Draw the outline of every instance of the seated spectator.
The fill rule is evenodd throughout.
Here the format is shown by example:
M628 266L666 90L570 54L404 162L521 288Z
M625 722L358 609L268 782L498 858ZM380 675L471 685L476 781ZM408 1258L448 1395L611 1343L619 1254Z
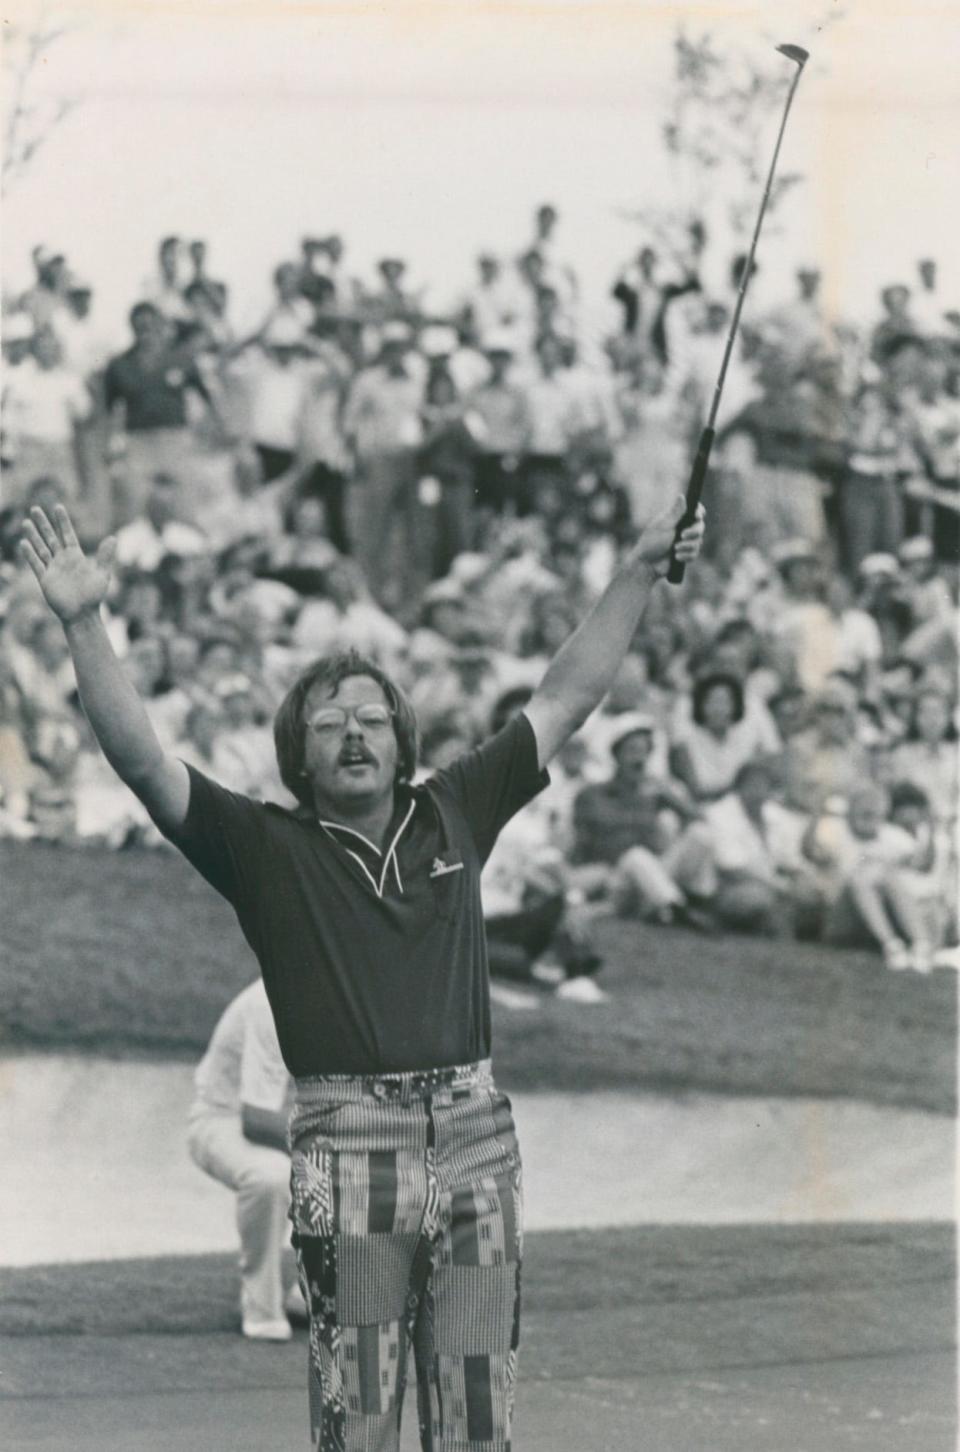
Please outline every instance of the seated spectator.
M833 810L828 806L813 818L804 839L804 852L817 869L827 911L825 941L838 946L879 946L888 969L928 972L932 964L932 949L914 878L904 873L904 868L914 871L926 855L913 837L889 820L890 803L885 791L872 783L857 787L850 795L847 809Z
M957 729L951 718L951 703L948 693L938 684L921 684L912 696L912 711L906 740L894 747L885 771L889 781L908 782L925 794L939 822L948 827L956 821L958 801L958 756Z
M769 764L753 760L738 768L731 791L705 806L701 820L692 823L660 858L640 846L627 851L618 863L612 894L619 914L664 918L679 913L686 904L688 921L691 905L695 905L701 926L709 922L723 928L777 936L793 934L799 875L789 832L781 834L777 804L771 800L775 777Z
M382 662L386 665L405 650L408 632L377 604L357 566L347 558L336 558L318 573L322 596L307 600L300 612L291 634L292 645L316 655L351 647Z
M572 866L596 869L580 875L590 893L604 892L609 884L609 871L596 871L615 865L628 849L639 846L656 855L665 850L676 822L686 823L696 815L696 809L683 787L647 770L654 748L654 724L652 719L634 711L614 721L608 745L614 761L614 772L605 780L582 787L573 803L573 843L570 856Z
M901 592L909 612L909 628L913 630L934 621L953 616L954 606L948 584L937 566L932 541L925 536L917 535L904 540L898 553L901 575Z
M735 676L711 672L700 677L693 686L688 714L681 710L673 730L670 757L671 771L697 801L715 800L729 791L741 766L762 756L775 754L779 748L777 733L765 709L756 702L747 710L743 686Z
M204 534L192 524L185 523L178 515L179 489L177 481L168 474L159 471L150 480L144 504L143 515L122 526L116 533L116 559L119 566L146 572L154 571L166 555L184 555L204 552L208 546Z
M856 738L857 698L848 683L836 679L830 681L813 701L811 726L809 730L792 736L781 755L785 804L803 817L818 812L829 797L847 798L871 776L870 755Z
M243 1336L254 1340L287 1341L292 1335L289 1318L302 1325L307 1315L302 1295L295 1285L285 1298L281 1259L289 1237L290 1171L286 1132L292 1086L281 1055L263 983L258 979L233 999L219 1019L195 1076L194 1098L189 1113L189 1153L199 1168L233 1190L236 1196L236 1219L240 1240L241 1318Z

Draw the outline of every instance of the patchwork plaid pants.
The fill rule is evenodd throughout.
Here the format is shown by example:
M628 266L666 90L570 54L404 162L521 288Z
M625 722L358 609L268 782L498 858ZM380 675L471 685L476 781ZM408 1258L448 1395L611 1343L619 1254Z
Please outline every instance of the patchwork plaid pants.
M425 1452L509 1452L519 1337L522 1190L520 1160L509 1100L493 1084L489 1061L459 1068L371 1077L323 1076L297 1081L297 1102L291 1122L293 1243L310 1316L310 1405L314 1452L396 1452L410 1350L416 1367L421 1444Z

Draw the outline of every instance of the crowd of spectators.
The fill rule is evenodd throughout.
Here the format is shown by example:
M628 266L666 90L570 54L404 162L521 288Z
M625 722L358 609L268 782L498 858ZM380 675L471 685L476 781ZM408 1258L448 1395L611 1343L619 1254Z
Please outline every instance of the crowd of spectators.
M36 248L34 286L3 301L2 507L0 511L0 836L116 846L160 842L139 806L99 757L78 705L64 641L15 549L25 509L65 501L86 544L116 532L118 565L108 625L165 744L233 789L285 801L272 748L271 715L291 680L317 653L350 646L382 663L409 691L421 724L424 771L478 742L524 702L550 657L609 579L621 549L685 481L744 264L733 258L725 296L705 292L706 229L696 220L668 257L645 245L610 284L611 328L598 339L584 325L578 276L563 255L558 212L545 204L514 258L483 253L458 304L434 310L401 257L383 257L371 279L351 276L340 236L311 237L273 272L273 299L255 332L236 333L228 288L209 273L206 243L167 237L130 313L131 345L117 352L98 339L91 290L60 255ZM608 910L666 923L875 945L890 967L927 971L956 945L958 503L960 499L960 313L940 294L935 263L921 259L915 280L883 289L874 326L861 329L827 313L817 269L799 269L794 298L745 312L708 491L708 545L682 590L656 594L613 692L562 755L549 788L505 830L483 879L495 972L594 984L590 916Z

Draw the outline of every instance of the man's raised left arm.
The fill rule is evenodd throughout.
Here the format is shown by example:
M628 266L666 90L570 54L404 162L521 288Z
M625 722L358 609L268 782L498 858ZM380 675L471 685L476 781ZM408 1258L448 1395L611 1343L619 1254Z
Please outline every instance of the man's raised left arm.
M654 586L669 568L676 527L686 506L682 495L645 527L596 605L556 654L534 694L524 709L537 741L539 765L543 768L599 704L609 690L628 651ZM699 553L704 532L705 513L700 505L695 523L685 530L675 549L677 558L689 564Z

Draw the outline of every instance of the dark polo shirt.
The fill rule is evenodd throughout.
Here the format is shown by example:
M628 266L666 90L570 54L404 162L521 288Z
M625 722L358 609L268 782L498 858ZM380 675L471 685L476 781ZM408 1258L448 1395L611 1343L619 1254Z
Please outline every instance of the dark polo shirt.
M479 888L481 870L503 825L548 783L547 773L538 771L535 736L527 717L519 714L495 736L416 788L401 788L383 853L355 831L319 822L312 813L260 803L223 789L192 768L188 818L169 838L232 907L260 965L286 1066L297 1077L320 1073L366 1074L430 1068L476 1061L490 1055L491 1035L486 944Z
M123 402L126 410L125 425L128 432L142 432L154 429L185 428L188 424L186 393L191 389L209 399L208 390L194 364L181 358L173 350L165 350L148 366L134 347L111 359L106 368L104 381L105 401L108 409L118 402Z

